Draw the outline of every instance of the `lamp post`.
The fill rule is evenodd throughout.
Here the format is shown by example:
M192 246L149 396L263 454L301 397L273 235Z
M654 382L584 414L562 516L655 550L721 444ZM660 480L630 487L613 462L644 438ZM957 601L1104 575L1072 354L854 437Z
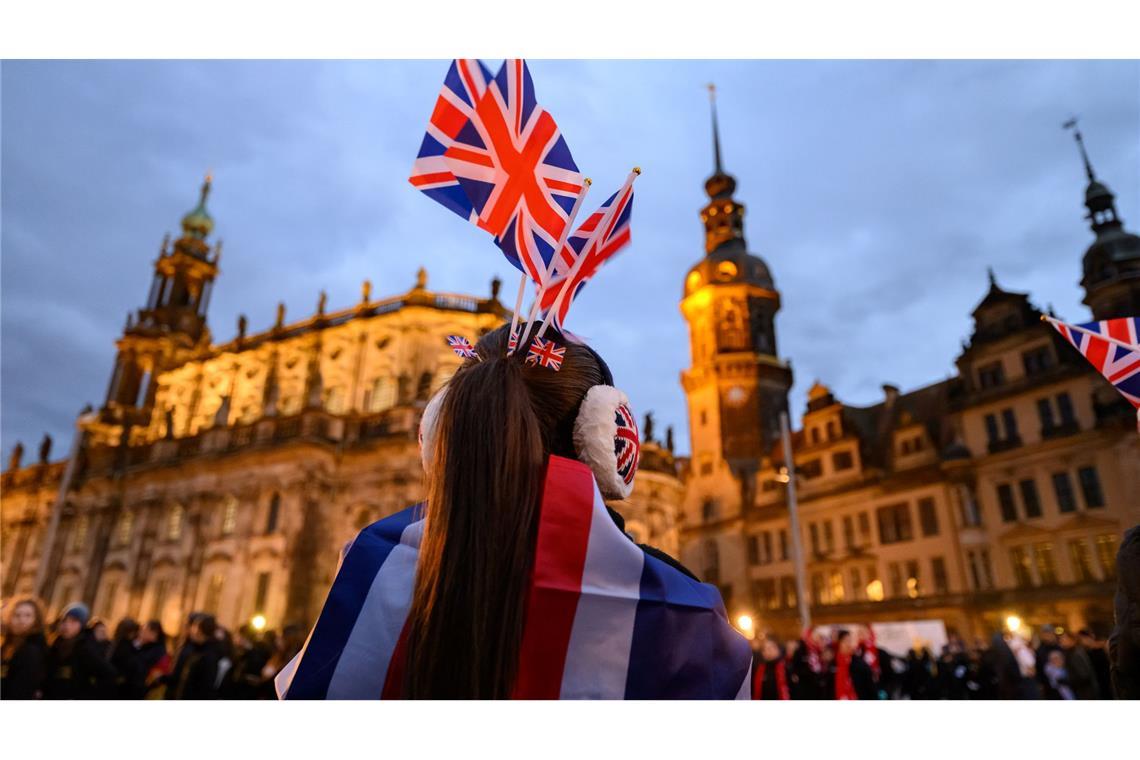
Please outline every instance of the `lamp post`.
M780 413L780 424L784 455L787 471L787 499L792 547L792 551L796 582L799 613L801 621L801 630L805 630L811 626L810 610L806 590L806 575L797 508L795 468L788 415L786 411Z

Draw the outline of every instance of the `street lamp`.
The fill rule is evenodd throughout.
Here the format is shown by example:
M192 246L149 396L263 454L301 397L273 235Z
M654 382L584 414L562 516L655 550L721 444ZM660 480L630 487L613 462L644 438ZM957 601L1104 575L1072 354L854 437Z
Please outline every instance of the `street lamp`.
M265 616L259 613L253 616L250 622L253 629L259 633L265 629L267 622Z
M740 614L737 619L736 622L738 629L750 639L754 638L754 622L752 616L745 614Z
M1016 633L1021 627L1021 620L1019 616L1010 614L1005 621L1008 630L1012 633Z

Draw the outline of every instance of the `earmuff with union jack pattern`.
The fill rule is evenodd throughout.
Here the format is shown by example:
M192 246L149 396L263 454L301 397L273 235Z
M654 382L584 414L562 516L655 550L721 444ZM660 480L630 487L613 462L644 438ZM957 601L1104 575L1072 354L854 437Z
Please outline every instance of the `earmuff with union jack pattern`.
M578 459L589 466L594 475L603 496L607 499L625 499L631 494L640 456L640 439L635 417L626 394L613 385L612 373L603 359L589 346L583 345L593 354L601 370L602 383L590 388L580 406L573 425L573 441ZM421 457L425 472L429 470L435 427L446 391L446 385L428 402L421 419L419 434Z

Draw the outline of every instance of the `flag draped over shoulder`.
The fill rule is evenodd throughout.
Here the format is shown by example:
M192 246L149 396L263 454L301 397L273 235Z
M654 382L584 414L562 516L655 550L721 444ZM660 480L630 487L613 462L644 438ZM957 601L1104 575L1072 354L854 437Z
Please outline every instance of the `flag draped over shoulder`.
M751 654L748 642L730 626L717 589L696 581L637 547L611 520L588 466L572 460L551 456L545 483L514 698L528 699L721 699L748 698ZM424 523L422 508L418 505L364 528L349 546L320 616L303 649L276 678L277 694L284 699L354 699L399 698L402 675L405 628Z

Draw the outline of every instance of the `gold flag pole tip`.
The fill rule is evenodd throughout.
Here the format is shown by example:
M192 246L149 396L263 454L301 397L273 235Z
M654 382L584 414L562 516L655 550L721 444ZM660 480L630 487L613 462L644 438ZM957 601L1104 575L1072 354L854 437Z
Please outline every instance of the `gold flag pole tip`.
M591 179L587 177L588 178L584 178L584 184L588 186L592 186L592 181Z
M642 172L641 168L637 166L635 166L632 171L639 176Z

